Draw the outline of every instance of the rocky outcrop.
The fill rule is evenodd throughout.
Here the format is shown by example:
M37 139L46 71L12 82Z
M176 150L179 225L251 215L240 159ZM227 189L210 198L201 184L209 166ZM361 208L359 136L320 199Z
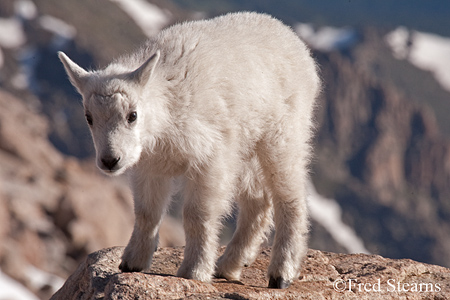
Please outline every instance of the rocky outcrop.
M387 259L380 256L357 254L349 255L323 252L316 250L309 250L303 265L302 275L288 290L276 290L267 288L266 272L271 250L267 248L263 249L253 265L244 269L240 282L229 282L223 279L214 279L212 284L175 277L176 271L182 260L183 248L159 248L155 255L151 269L146 272L130 273L121 273L118 268L123 247L116 247L101 250L91 254L87 258L70 277L65 284L51 299L56 300L121 299L395 299L445 299L450 297L450 270L443 267L425 264L406 259L400 260Z

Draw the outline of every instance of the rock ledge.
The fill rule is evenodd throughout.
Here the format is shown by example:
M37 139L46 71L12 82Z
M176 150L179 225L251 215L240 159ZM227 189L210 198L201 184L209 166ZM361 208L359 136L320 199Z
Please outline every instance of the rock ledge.
M327 253L316 250L309 250L303 266L302 277L286 290L275 290L266 288L267 282L265 275L270 256L270 248L262 249L258 258L251 267L245 268L240 282L231 282L221 279L214 279L211 284L180 278L174 276L183 256L183 248L159 248L155 255L151 270L143 273L121 273L118 268L124 247L114 247L91 253L69 278L61 289L53 295L52 300L65 299L381 299L450 299L450 269L438 266L421 263L406 259L397 260L384 258L376 255Z

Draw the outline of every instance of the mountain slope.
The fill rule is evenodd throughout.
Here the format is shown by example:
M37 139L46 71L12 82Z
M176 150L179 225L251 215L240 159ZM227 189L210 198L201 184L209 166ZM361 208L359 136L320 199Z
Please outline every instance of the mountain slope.
M408 99L400 89L371 74L357 59L365 56L344 56L337 53L327 55L318 54L326 85L323 102L318 114L320 125L317 139L315 168L313 178L318 190L322 194L337 200L343 209L344 218L357 232L364 242L369 251L394 258L409 257L417 260L447 265L450 260L450 245L444 237L450 234L450 208L447 203L450 196L450 141L439 132L439 128L431 110ZM367 45L367 49L373 48Z

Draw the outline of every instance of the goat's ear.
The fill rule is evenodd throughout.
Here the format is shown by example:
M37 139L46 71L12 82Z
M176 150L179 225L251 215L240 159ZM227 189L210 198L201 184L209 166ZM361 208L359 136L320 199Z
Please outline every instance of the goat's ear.
M154 54L145 62L138 68L129 75L129 79L134 82L140 85L144 85L148 82L151 77L158 62L160 57L160 52L158 49L155 54Z
M70 80L73 85L78 91L80 94L85 84L88 79L89 73L70 59L66 54L62 52L58 52L59 59L60 59L63 64L67 74Z

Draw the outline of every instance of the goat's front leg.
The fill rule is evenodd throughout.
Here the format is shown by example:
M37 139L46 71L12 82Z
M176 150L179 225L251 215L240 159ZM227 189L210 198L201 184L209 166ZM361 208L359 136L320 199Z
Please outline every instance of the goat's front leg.
M123 272L132 272L144 270L150 267L154 251L156 250L158 243L158 233L160 225L165 213L171 194L171 179L166 177L157 177L147 178L136 173L132 175L131 182L134 196L135 214L135 223L133 232L130 240L126 248L122 257L122 261L119 267Z

